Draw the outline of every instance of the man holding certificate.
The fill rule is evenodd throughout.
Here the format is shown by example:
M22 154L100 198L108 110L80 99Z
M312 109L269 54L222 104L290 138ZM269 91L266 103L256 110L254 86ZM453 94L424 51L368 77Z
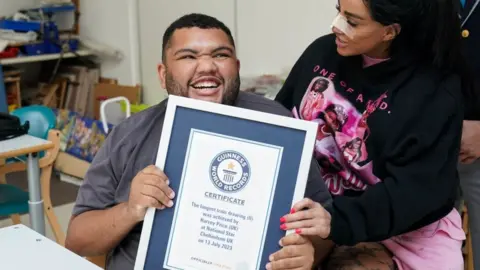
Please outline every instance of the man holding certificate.
M94 256L107 254L107 269L133 269L137 255L143 223L148 208L152 207L165 212L171 211L176 205L176 199L179 195L173 187L168 175L155 166L158 145L164 125L167 105L166 101L134 115L119 125L111 132L102 148L96 156L85 177L83 185L80 189L67 234L66 247L82 256ZM159 73L163 87L172 95L184 97L277 115L290 116L290 113L279 104L256 95L240 92L239 62L236 57L234 41L229 30L225 25L214 18L199 14L190 14L178 19L166 30L163 40L163 62L159 67ZM211 180L216 186L216 191L201 193L211 200L219 200L223 203L241 205L246 202L229 192L244 188L249 178L249 173L252 168L243 154L235 151L218 154L211 163ZM325 257L332 247L331 241L302 236L298 234L289 234L279 240L278 251L273 253L267 264L259 269L311 269L317 261ZM312 159L305 195L316 203L324 205L330 203L331 197L321 177L318 164ZM229 212L230 219L244 220L242 216ZM191 206L208 213L209 209L199 204ZM209 226L211 219L205 218L205 227ZM267 196L260 189L256 196ZM280 229L281 221L274 225ZM222 217L225 224L230 221ZM186 234L190 228L183 229ZM245 270L253 269L247 265ZM278 134L270 134L274 138ZM208 152L209 148L202 150Z

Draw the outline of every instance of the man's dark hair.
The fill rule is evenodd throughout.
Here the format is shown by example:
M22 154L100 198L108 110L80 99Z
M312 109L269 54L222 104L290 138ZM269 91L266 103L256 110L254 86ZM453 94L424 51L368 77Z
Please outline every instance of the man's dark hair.
M165 51L167 47L168 47L174 32L179 29L186 28L191 28L195 27L203 29L219 29L223 31L228 37L233 47L235 47L235 43L230 30L226 25L217 19L213 17L203 14L195 13L191 13L193 14L188 14L181 17L172 23L166 30L163 36L162 53L162 58L165 62Z

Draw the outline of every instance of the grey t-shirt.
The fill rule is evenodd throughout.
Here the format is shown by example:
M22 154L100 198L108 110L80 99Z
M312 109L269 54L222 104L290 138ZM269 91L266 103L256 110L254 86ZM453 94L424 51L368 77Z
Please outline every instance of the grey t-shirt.
M155 163L157 151L162 129L167 101L163 102L139 113L133 115L115 127L109 134L104 144L98 152L85 176L84 181L79 191L76 203L72 215L79 215L85 211L106 209L121 203L128 201L131 182L137 173L146 167ZM117 247L107 255L107 270L133 270L143 223L139 223L121 242ZM277 102L250 93L240 92L235 106L248 109L280 115L290 116L290 112ZM320 175L320 168L316 161L312 159L311 167L305 195L313 200L325 205L331 203L331 197L325 184Z

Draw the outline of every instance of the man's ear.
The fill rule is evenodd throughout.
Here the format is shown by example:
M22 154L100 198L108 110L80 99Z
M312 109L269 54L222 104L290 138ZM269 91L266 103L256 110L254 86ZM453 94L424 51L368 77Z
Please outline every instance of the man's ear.
M158 73L162 89L166 89L166 68L164 64L162 63L160 63L157 68Z
M399 35L401 31L401 26L398 24L396 23L385 27L385 33L384 40L386 41L390 41L394 39Z

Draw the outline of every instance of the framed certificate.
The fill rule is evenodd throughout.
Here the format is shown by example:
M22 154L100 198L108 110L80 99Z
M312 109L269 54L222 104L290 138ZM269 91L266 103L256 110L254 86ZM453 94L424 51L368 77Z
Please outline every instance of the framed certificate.
M164 210L148 209L144 222L135 267L139 270L164 269L213 270L217 269L238 270L264 269L270 255L280 249L279 241L287 232L280 229L280 218L289 212L293 204L303 198L310 168L317 128L315 123L261 112L170 95L168 102L156 163L169 178L171 187L175 192L174 207Z

